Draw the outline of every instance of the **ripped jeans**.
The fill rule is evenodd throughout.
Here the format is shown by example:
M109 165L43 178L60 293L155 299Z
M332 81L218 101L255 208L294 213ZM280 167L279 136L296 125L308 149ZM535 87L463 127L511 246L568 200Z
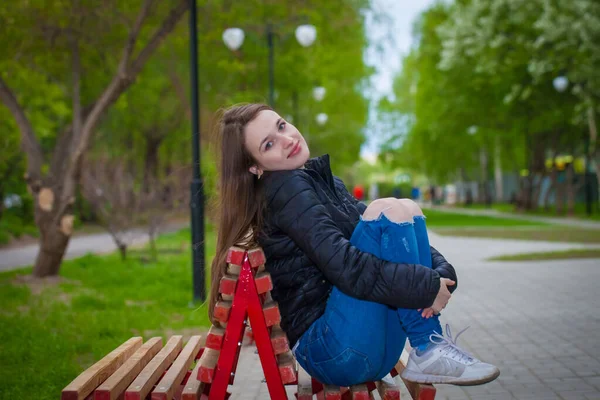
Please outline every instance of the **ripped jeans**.
M429 337L433 332L442 333L438 315L428 319L422 317L420 312L415 309L396 309L383 304L357 299L344 294L334 286L328 300L325 312L301 337L294 348L294 353L300 365L313 377L325 384L347 386L381 379L388 374L400 358L407 337L413 347L429 342ZM420 264L431 268L432 264L429 242L424 216L414 217L414 224L392 222L382 213L378 220L360 220L349 242L360 250L391 262Z

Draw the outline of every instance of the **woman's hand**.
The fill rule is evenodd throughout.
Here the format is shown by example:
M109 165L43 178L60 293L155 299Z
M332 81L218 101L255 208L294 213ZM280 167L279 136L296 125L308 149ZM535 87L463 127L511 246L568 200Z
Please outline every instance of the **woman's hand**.
M424 309L420 309L417 311L422 311L422 317L427 319L432 317L434 315L438 315L441 311L447 304L451 297L451 293L449 291L447 287L455 285L455 281L445 278L440 278L440 288L438 293L431 307Z

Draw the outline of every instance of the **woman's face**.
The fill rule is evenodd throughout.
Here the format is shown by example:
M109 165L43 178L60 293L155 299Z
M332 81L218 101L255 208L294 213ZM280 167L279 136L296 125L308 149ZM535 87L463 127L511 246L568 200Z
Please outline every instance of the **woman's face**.
M305 164L310 155L308 147L306 142L296 127L288 123L275 112L270 110L264 110L258 113L256 118L246 125L245 132L245 147L257 162L257 167L263 171L291 170L299 168ZM251 168L251 173L257 173Z

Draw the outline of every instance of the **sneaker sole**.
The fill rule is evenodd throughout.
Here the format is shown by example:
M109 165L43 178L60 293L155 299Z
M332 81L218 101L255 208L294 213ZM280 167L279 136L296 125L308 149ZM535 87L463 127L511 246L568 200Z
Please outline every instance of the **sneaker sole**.
M460 386L474 386L488 383L496 379L500 374L499 370L493 374L479 379L472 379L460 378L445 376L422 374L404 370L400 378L416 383L427 384L450 384Z

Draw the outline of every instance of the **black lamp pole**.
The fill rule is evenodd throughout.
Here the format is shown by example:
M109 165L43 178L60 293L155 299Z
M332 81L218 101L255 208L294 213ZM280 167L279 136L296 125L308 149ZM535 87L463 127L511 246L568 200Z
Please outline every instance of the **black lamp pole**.
M200 131L198 81L197 27L196 18L197 13L196 8L196 0L190 0L190 17L189 21L190 43L190 74L191 88L192 142L193 164L192 163L193 176L191 184L191 193L190 204L191 208L192 250L193 274L193 300L202 302L206 299L205 291L204 246L204 197L200 166Z
M591 217L592 213L592 208L593 198L590 175L589 176L588 172L590 165L590 157L589 153L590 139L589 135L586 136L585 149L584 178L586 210L586 215Z

